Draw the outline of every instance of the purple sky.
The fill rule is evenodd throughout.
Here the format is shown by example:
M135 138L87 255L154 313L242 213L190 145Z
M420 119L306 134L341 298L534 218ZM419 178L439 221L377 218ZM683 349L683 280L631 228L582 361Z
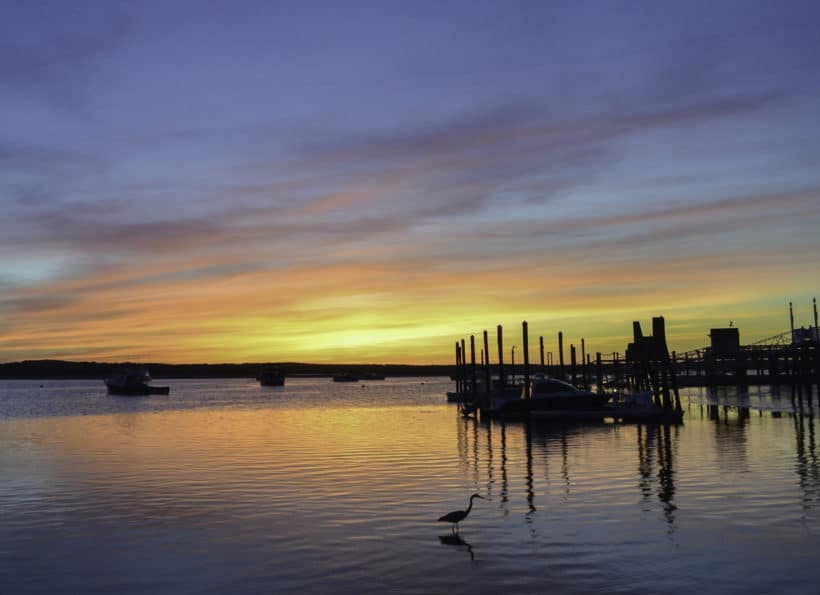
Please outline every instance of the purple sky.
M629 335L631 318L667 314L685 345L699 346L710 324L745 317L750 336L784 330L783 304L811 299L820 267L820 2L171 2L5 2L0 10L0 200L0 361L37 357L164 357L170 360L228 360L225 341L242 342L245 359L416 359L448 357L454 336L529 318L546 335L563 328L613 347ZM114 345L89 332L90 321L143 330ZM155 347L165 331L187 340L164 352ZM344 337L349 325L368 326L362 336ZM250 292L272 295L270 303L247 297ZM309 356L297 344L317 345Z

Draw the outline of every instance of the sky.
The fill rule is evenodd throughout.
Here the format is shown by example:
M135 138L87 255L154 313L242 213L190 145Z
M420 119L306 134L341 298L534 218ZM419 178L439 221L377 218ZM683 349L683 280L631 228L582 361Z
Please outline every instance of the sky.
M665 316L670 348L681 351L707 345L709 328L736 325L745 344L789 330L788 302L794 301L796 326L811 324L820 260L820 2L626 2L392 2L206 2L37 2L5 0L0 15L0 361L52 358L84 361L450 363L456 340L503 324L507 346L521 345L521 321L528 320L531 354L543 335L547 352L557 349L557 331L563 331L566 347L585 338L588 352L623 351L637 319L648 333L653 316Z

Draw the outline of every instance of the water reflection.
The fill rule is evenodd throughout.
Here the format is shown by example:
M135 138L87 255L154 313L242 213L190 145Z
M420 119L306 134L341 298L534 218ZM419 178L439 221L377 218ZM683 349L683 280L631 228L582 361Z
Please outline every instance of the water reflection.
M490 493L500 477L500 506L505 516L512 513L521 518L533 537L537 532L539 510L551 515L555 509L549 498L558 498L564 507L575 506L590 483L586 476L591 466L608 465L597 481L618 481L630 475L637 489L644 513L658 510L669 534L676 531L680 513L678 488L682 426L597 424L584 426L541 424L533 422L478 421L472 419L461 422L472 424L467 439L473 442L467 446L476 485L485 484ZM697 443L701 459L715 464L719 483L695 484L696 489L730 489L737 482L737 493L724 492L728 498L757 498L747 483L762 470L763 449L772 447L763 439L777 439L787 427L778 422L784 417L791 418L791 450L800 503L804 518L814 518L820 497L820 463L818 459L816 399L820 400L816 387L758 387L751 391L733 388L708 391L706 402L691 404L688 411L694 425L698 419L708 422L702 428L712 428ZM626 461L607 461L607 453L591 447L592 443L606 444L629 435L633 437L635 463L631 465ZM776 505L761 498L759 507ZM602 456L604 461L591 461L590 456Z
M527 518L529 522L531 516L536 510L534 503L533 461L532 450L532 421L527 421L524 425L526 444L526 477L527 495L528 509Z
M471 544L466 541L458 534L439 535L440 542L445 545L465 548L469 555L471 560L475 560L475 556Z
M501 498L502 508L504 508L505 514L508 514L507 506L502 505L508 502L509 488L509 483L507 471L506 424L502 422L500 430L501 430L501 464L502 486Z
M798 483L803 493L802 506L805 515L810 512L818 498L818 485L820 485L820 474L818 465L815 432L814 411L811 387L791 386L791 400L797 414L793 416L796 450L796 472L798 476Z
M652 502L656 502L670 533L674 531L678 507L676 503L676 468L681 430L680 426L633 425L621 427L607 424L593 425L560 425L527 421L479 420L458 416L460 428L457 434L457 451L462 458L462 465L469 469L475 486L484 485L488 495L492 495L496 487L496 478L500 478L499 506L505 517L520 510L530 534L536 536L538 527L537 518L539 510L555 511L545 503L550 492L560 499L563 506L572 507L579 496L580 490L573 475L580 474L582 484L589 484L582 478L589 469L589 462L583 458L597 455L588 451L586 443L590 436L603 441L612 439L613 435L634 435L637 464L633 468L637 474L630 485L636 486L646 512L652 510ZM631 467L622 460L611 460L612 476L620 477ZM552 467L558 471L555 483L550 472L550 460L557 458L561 464ZM594 481L607 481L603 478Z
M704 588L702 576L711 576L706 591L813 592L820 574L813 557L820 534L817 393L782 386L778 397L751 390L748 399L729 391L709 403L706 390L689 398L685 425L672 427L623 424L563 425L466 420L440 402L444 384L425 397L411 392L396 401L390 392L377 408L343 400L375 392L332 387L296 382L266 408L257 405L258 385L203 384L199 409L12 420L0 424L0 582L6 592L300 592L323 593L432 592L463 593L532 592L686 592ZM494 500L473 510L458 536L434 521L474 491ZM244 399L242 408L211 406L234 397ZM323 408L315 405L322 394L335 401ZM99 395L99 406L114 407L114 401ZM748 569L766 568L765 577ZM144 581L149 567L155 582Z
M675 530L675 512L677 508L674 502L675 490L675 476L674 457L678 450L679 426L658 426L654 425L644 426L638 425L636 429L638 446L638 486L645 506L651 504L652 494L653 452L656 454L658 467L657 477L658 489L656 494L663 507L664 516L671 532Z
M675 486L674 482L675 472L673 462L672 434L674 431L676 439L679 430L678 426L663 425L656 428L660 433L658 444L658 477L660 488L657 495L663 504L664 515L669 526L670 532L674 530L675 512L678 507L674 504Z

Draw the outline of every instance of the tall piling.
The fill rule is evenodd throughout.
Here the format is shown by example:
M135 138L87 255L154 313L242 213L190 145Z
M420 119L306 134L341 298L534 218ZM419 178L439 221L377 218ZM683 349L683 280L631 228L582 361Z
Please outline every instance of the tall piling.
M470 338L471 356L471 387L472 399L474 403L476 399L477 389L477 378L476 359L475 340L475 336L471 334Z
M503 334L502 325L497 325L498 358L498 364L499 384L500 388L503 392L505 385L504 367L503 358Z
M522 331L524 366L524 394L529 395L529 383L530 379L529 368L529 360L528 337L528 323L523 320L522 327Z
M588 375L588 370L586 353L585 348L585 339L581 337L581 350L583 382L584 388L587 389L589 388Z
M455 347L455 352L456 366L455 370L456 382L456 392L460 394L462 392L461 379L461 352L459 343L456 340Z
M491 386L491 375L489 354L488 335L487 330L483 330L483 337L484 351L486 355L484 364L485 380L485 392L487 399L487 404L489 405Z
M465 340L463 337L461 340L462 368L462 391L466 394L468 390L467 359L467 353L465 345Z
M540 358L541 372L544 373L545 362L544 355L544 341L543 336L539 336L540 352Z
M571 377L571 382L574 386L576 383L576 349L573 343L570 346Z
M559 376L561 380L566 380L564 366L563 338L563 333L559 330L558 337L559 363Z
M601 352L596 352L596 385L598 393L602 393L604 389L603 384L603 375L602 356Z
M790 337L792 343L794 340L794 326L793 305L791 301L789 303L790 327L791 335Z

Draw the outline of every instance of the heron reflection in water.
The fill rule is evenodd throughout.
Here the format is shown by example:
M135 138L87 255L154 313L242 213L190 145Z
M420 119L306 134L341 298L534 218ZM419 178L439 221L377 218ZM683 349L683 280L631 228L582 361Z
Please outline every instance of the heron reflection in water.
M439 536L439 539L442 544L450 546L465 547L470 556L471 560L475 560L475 556L471 544L463 540L458 534L452 534L448 535Z
M461 510L453 511L444 515L437 520L440 522L444 522L453 523L451 528L454 533L458 531L458 524L466 518L472 509L474 498L486 499L475 492L470 498L468 508L465 510Z

